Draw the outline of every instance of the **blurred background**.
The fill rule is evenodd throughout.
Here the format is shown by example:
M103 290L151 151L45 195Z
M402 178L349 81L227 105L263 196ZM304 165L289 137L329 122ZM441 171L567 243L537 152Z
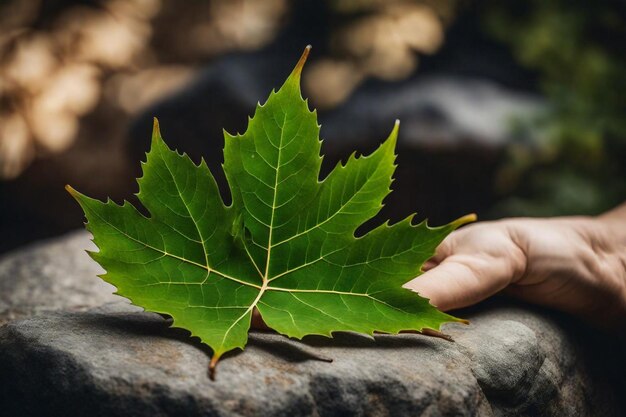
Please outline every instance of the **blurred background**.
M318 110L322 130L325 173L354 150L367 154L388 135L397 117L401 122L396 180L381 216L397 220L413 212L437 225L474 211L482 220L510 216L542 216L598 213L626 199L626 1L540 0L394 0L187 0L0 0L0 253L32 241L81 227L83 214L63 188L66 183L91 196L133 200L140 163L149 145L152 116L159 117L166 142L198 160L203 154L224 191L226 187L221 169L222 129L242 133L257 101L265 99L272 88L280 86L308 43L314 48L303 77L304 94Z

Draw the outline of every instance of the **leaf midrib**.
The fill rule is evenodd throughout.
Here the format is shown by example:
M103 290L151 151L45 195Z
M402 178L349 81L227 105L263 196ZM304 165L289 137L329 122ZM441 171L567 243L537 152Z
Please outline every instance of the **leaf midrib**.
M265 270L262 279L262 285L260 288L256 298L251 304L229 327L225 332L221 343L223 344L229 334L236 325L254 309L261 299L267 288L269 281L268 277L271 257L273 224L274 223L276 204L276 200L278 192L278 182L279 170L281 166L281 154L282 154L285 126L287 118L287 113L283 111L284 115L282 125L278 125L281 129L281 133L278 146L278 151L276 167L274 168L275 172L275 177L273 191L273 198L270 222L269 226L266 261ZM269 163L268 165L273 168Z
M281 134L279 140L277 163L275 170L275 176L273 192L272 208L268 235L266 264L263 279L263 283L266 285L269 279L269 271L271 256L272 245L273 227L275 217L276 201L278 193L278 183L279 171L281 167L281 156L283 147L282 146L284 138L285 126L287 118L287 114L285 111L281 128Z

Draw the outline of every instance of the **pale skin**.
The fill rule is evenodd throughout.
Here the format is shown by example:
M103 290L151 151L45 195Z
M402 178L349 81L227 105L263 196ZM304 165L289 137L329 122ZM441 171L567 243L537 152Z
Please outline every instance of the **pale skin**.
M620 206L598 217L516 218L472 224L454 232L443 241L433 258L424 265L425 273L409 282L404 286L430 299L432 304L445 311L470 306L502 291L523 300L572 314L611 330L624 332L626 319L626 202Z

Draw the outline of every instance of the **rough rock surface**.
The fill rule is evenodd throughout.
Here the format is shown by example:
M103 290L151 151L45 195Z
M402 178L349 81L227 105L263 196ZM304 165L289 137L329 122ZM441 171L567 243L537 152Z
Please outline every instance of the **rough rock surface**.
M553 314L497 301L460 314L473 322L470 326L449 325L446 329L456 342L409 334L397 336L381 335L374 339L352 334L339 334L333 339L310 337L299 343L271 333L252 332L247 350L223 358L215 382L208 380L207 369L210 351L179 329L172 329L161 316L143 311L124 302L109 303L86 311L74 311L81 293L92 306L109 300L111 289L93 284L95 269L81 250L89 242L84 232L7 256L1 263L0 283L6 303L27 302L24 311L41 313L36 300L43 293L32 291L30 299L6 283L14 278L39 280L57 294L54 304L48 295L41 297L42 305L57 311L8 322L0 328L0 415L15 416L63 415L68 416L409 416L621 416L626 412L623 402L624 363L607 338ZM54 255L64 248L63 257L82 260L65 261L66 271ZM321 362L320 357L332 357L333 363ZM17 268L21 261L31 265Z
M113 295L114 287L96 277L104 271L87 254L84 250L95 248L87 232L77 231L58 239L43 242L3 255L0 259L0 324L9 320L58 309L75 310L85 309L120 300L120 298Z

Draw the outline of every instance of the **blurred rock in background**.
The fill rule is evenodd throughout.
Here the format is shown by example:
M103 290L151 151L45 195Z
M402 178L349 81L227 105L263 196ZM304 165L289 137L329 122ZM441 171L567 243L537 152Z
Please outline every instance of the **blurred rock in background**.
M222 127L231 132L242 131L256 103L283 82L306 43L315 46L303 80L304 93L320 111L326 170L355 150L366 154L386 137L396 117L402 120L396 183L382 215L398 219L416 211L438 224L474 210L483 218L516 214L595 213L625 198L626 127L622 102L626 11L621 3L607 0L591 5L584 2L477 2L453 0L329 0L325 1L251 0L195 0L182 3L171 0L9 0L0 5L0 251L80 226L82 214L62 188L67 183L96 198L132 199L140 161L149 144L151 117L159 116L167 142L197 159L203 154L225 191L221 169Z

